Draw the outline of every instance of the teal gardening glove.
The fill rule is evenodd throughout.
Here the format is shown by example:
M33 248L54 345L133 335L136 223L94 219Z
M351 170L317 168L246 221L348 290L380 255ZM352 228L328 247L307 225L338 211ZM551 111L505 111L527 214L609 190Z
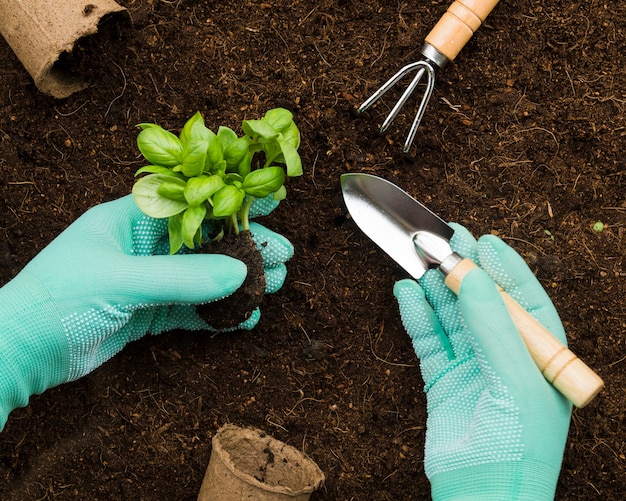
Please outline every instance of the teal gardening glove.
M571 413L571 404L545 380L528 353L493 282L499 285L565 344L565 334L558 316L548 296L520 256L496 236L482 236L477 243L462 226L455 225L455 232L451 244L456 252L475 261L482 268L471 271L463 281L458 298L443 284L444 276L437 270L429 270L420 280L420 285L411 280L398 281L394 289L403 323L412 340L425 384L428 414L425 453L425 468L435 500L520 500L537 501L553 499L560 470Z
M14 408L26 406L31 395L41 393L47 389L82 377L115 355L128 343L150 333L155 335L172 329L211 330L196 313L195 305L214 301L232 294L244 281L247 271L244 263L223 255L168 255L167 221L150 218L141 213L130 195L95 207L85 213L33 259L13 280L0 289L0 316L3 326L0 336L0 432L4 427L8 415ZM285 262L293 255L293 247L285 238L255 223L251 223L251 232L264 260L267 293L275 292L282 286L286 273ZM268 214L278 203L269 200L259 200L250 215ZM256 310L244 323L233 328L251 329L260 319Z

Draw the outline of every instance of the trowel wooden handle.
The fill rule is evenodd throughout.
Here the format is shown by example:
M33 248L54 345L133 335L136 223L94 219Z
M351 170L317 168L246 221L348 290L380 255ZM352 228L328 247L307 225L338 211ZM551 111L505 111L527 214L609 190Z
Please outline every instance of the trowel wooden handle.
M425 42L436 49L452 62L496 5L499 0L456 0L448 9L426 38Z
M511 297L503 290L499 290L512 318L531 356L546 379L551 383L578 408L584 407L601 391L604 386L603 380ZM470 259L464 259L446 276L445 283L452 291L458 294L464 276L471 270L478 266Z

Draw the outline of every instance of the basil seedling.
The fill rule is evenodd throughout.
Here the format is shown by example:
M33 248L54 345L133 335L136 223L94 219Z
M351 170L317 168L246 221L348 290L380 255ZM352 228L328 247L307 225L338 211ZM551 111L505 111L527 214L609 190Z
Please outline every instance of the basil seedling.
M211 221L211 238L215 239L224 234L249 230L249 211L254 199L272 196L277 201L286 197L285 178L302 175L302 163L299 155L300 135L291 112L283 108L270 109L260 120L243 120L242 125L243 137L228 127L220 126L216 133L207 128L202 115L198 112L186 122L178 136L153 123L138 124L141 129L137 139L138 148L149 164L139 169L135 175L147 174L135 182L132 192L137 206L147 215L156 218L167 218L171 253L176 253L183 245L192 249L203 243L203 222Z

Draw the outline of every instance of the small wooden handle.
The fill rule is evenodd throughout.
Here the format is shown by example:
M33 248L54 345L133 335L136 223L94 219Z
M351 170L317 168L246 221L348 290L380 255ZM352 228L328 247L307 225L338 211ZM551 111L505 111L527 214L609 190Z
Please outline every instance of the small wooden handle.
M449 61L453 61L458 54L500 0L456 0L448 9L426 38L425 42L436 49L445 56Z
M546 379L577 407L581 408L588 404L604 387L603 380L511 297L504 290L500 289L501 294L512 318L531 356ZM445 280L446 285L458 295L463 277L471 270L478 266L469 259L463 259L447 276Z

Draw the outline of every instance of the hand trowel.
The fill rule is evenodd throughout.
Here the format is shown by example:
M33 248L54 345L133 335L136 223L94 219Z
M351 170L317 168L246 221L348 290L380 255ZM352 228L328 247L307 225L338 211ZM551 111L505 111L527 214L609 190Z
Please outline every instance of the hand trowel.
M447 223L391 182L370 174L352 173L341 175L341 184L345 203L352 217L361 230L415 279L419 279L428 269L436 267L445 275L445 284L458 295L464 275L477 266L471 259L464 258L452 250L449 243L454 231ZM531 356L546 379L576 406L581 408L588 404L604 386L603 380L502 289L499 289L512 318Z

